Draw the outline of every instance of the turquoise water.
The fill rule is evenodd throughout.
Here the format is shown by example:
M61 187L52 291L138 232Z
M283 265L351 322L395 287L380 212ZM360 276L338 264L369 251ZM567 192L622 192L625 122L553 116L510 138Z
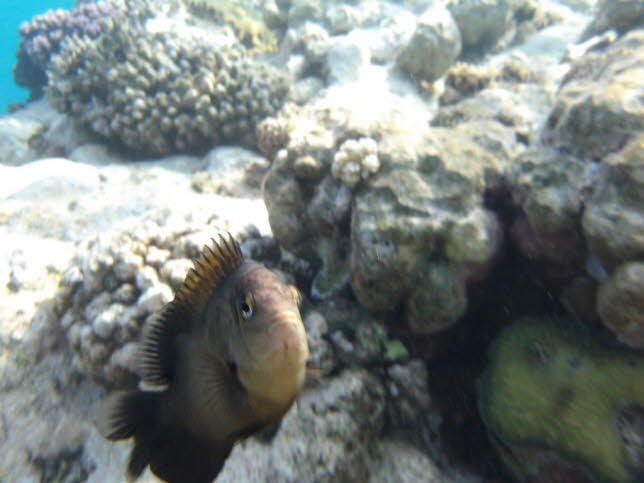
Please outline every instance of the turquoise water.
M0 19L0 113L6 112L6 108L9 103L23 101L27 98L28 90L21 88L14 84L12 74L12 69L15 62L15 55L19 41L19 35L18 30L21 23L50 9L59 8L72 8L74 0L2 0L3 10Z

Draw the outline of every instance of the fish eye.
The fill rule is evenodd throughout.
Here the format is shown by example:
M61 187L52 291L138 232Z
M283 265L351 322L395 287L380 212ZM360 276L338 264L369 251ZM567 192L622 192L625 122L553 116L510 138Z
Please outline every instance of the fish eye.
M254 304L251 295L246 295L240 300L239 309L242 316L245 320L249 320L253 316L254 310Z

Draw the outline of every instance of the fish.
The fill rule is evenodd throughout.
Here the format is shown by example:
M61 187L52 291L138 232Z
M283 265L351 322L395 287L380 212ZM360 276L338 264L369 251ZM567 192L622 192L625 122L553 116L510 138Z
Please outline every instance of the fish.
M306 335L299 310L301 298L297 289L281 280L276 274L257 262L245 260L239 245L228 233L203 248L174 297L144 329L137 351L141 383L136 390L115 392L108 398L97 421L98 429L105 438L114 441L133 438L134 442L126 469L127 481L136 480L148 466L155 475L168 482L211 482L216 478L235 444L253 435L269 432L276 427L297 398L304 382L309 351Z

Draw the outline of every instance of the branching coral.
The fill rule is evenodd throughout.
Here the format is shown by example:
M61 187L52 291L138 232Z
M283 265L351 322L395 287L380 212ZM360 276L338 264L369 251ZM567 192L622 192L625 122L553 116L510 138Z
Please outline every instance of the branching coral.
M377 143L373 138L363 137L358 139L350 139L344 142L334 156L333 162L331 170L333 177L338 179L351 188L355 187L360 181L365 179L379 170L380 164L377 153Z

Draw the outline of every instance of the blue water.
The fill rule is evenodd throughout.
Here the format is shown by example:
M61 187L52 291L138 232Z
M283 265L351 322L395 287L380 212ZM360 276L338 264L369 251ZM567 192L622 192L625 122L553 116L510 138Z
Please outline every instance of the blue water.
M2 15L0 15L0 113L6 112L6 108L9 103L23 101L28 97L28 90L19 87L14 84L12 74L12 69L15 62L15 55L19 41L19 35L18 30L21 23L30 19L34 16L43 13L49 9L62 8L70 9L73 5L74 0L2 0Z

